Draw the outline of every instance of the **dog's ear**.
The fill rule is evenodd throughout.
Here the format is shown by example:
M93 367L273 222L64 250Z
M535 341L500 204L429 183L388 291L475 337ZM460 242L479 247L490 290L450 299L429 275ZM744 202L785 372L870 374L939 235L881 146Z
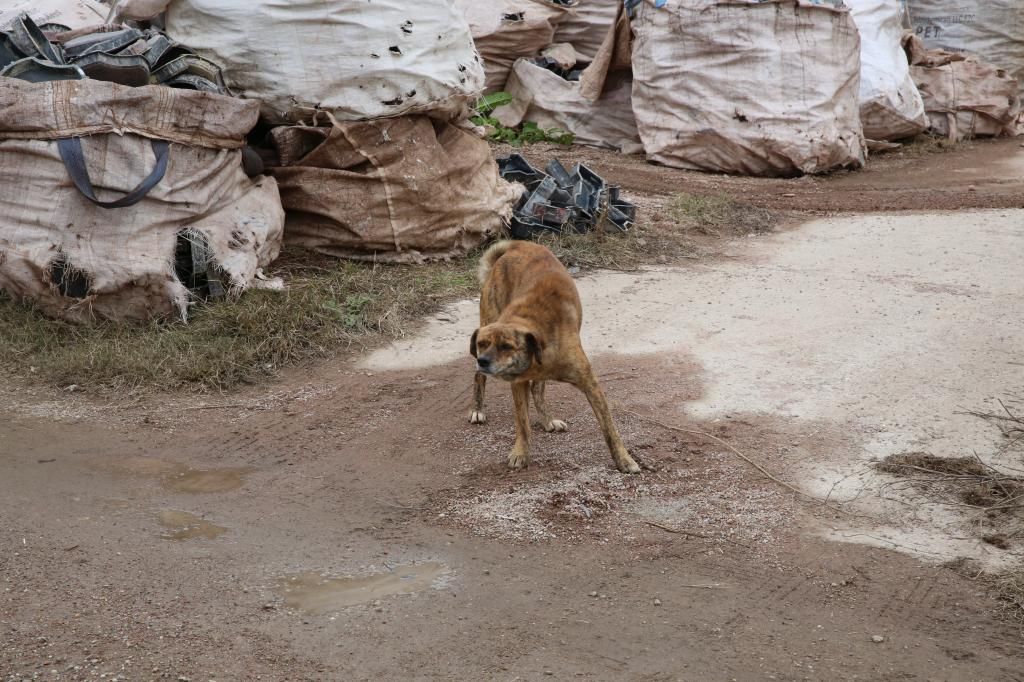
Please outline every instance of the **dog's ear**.
M470 347L470 353L473 357L477 357L477 349L476 345L477 343L477 338L479 329L473 331L471 336Z
M527 332L525 335L525 343L528 351L538 365L541 364L541 357L544 346L543 338L531 332Z

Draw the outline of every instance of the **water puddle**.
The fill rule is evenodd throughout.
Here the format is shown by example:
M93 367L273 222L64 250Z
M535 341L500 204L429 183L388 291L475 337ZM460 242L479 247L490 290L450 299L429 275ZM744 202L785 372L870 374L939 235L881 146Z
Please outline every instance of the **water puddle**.
M449 571L445 565L434 561L420 564L397 566L391 571L367 576L332 578L314 573L301 574L278 580L278 592L284 597L286 606L316 615L326 614L347 607L394 595L409 594L428 588L440 588L434 584Z
M190 513L172 510L160 512L156 515L160 524L169 531L162 534L160 538L179 541L197 538L215 539L227 531L227 528L210 523Z
M139 456L133 456L105 462L105 466L125 473L146 476L162 476L183 468L182 465L155 458Z
M180 471L169 476L164 479L162 485L166 488L176 492L191 493L214 493L231 491L241 487L245 482L245 477L251 470L247 468L232 468L205 470L195 470L182 467Z
M232 491L244 485L246 476L253 470L248 468L192 469L180 463L149 457L136 456L105 462L100 466L129 474L160 478L163 487L175 492L188 493L216 493Z

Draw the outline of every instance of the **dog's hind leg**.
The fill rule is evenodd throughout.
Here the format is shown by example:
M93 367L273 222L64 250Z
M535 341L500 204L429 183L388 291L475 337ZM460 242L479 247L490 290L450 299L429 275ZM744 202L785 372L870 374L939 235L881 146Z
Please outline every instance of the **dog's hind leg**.
M608 407L606 398L588 363L573 382L586 395L596 416L609 449L617 467L622 473L640 473L640 467L629 454L624 445L613 421Z
M469 419L471 424L479 424L481 425L486 423L486 416L484 410L484 398L486 382L486 375L478 372L475 376L474 397L474 406Z
M569 429L565 421L551 418L547 410L545 396L546 382L542 381L533 381L531 384L531 390L535 406L540 418L542 428L547 432L563 432Z
M529 406L530 382L526 381L512 382L512 391L514 404L516 431L516 439L512 450L508 458L508 468L517 470L525 468L529 465L530 435Z

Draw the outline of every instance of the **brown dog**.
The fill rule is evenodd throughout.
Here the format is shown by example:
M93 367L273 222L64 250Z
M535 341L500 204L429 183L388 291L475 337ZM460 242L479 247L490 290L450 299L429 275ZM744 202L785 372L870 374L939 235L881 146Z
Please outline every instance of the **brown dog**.
M530 442L529 399L531 392L544 429L549 432L567 430L565 422L552 418L547 411L544 397L546 381L562 381L579 388L589 399L617 468L624 473L637 473L641 470L625 448L610 415L605 396L594 375L579 336L582 320L581 304L573 279L550 250L533 242L505 241L493 245L482 257L479 273L482 289L480 303L480 326L471 337L471 354L478 359L475 381L475 408L469 417L472 424L486 423L483 403L487 375L511 382L515 408L516 440L508 459L509 468L520 469L528 467Z

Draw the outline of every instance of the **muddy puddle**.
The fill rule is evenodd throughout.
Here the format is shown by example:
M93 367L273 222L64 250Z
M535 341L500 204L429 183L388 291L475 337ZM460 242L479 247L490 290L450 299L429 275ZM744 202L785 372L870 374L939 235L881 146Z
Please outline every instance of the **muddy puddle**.
M149 457L131 457L101 464L101 468L110 469L128 474L159 478L163 487L174 492L199 494L204 493L216 493L233 491L243 486L247 475L252 472L251 468L192 469L180 463Z
M439 562L396 566L390 571L365 576L333 578L314 573L305 573L278 580L277 592L284 598L286 606L315 615L326 614L346 607L365 603L395 595L409 594L432 588L439 589L437 582L448 573L448 568Z
M245 482L245 476L252 470L245 468L234 468L203 470L196 470L184 468L180 471L164 478L162 482L162 486L175 492L192 493L210 493L227 492L240 488Z
M227 528L213 524L190 513L172 510L157 513L158 523L168 531L161 534L161 538L169 540L180 541L192 539L215 539L226 532Z

